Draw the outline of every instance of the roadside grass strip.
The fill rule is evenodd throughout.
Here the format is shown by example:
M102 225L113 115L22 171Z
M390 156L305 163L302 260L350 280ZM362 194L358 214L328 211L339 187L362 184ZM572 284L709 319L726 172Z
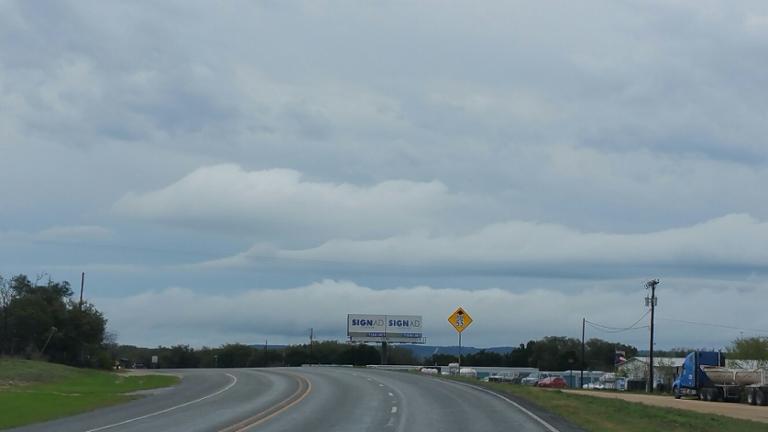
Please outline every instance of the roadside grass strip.
M162 375L124 376L109 372L74 368L49 363L15 359L0 358L0 429L8 428L55 419L135 399L138 396L126 394L137 391L171 386L179 382L179 377Z
M705 414L681 409L657 407L615 399L602 398L585 395L569 394L559 390L547 389L511 384L481 382L477 380L451 377L456 380L487 388L514 399L526 401L562 417L573 424L590 432L643 432L654 431L677 432L768 432L768 424L739 419L713 414Z

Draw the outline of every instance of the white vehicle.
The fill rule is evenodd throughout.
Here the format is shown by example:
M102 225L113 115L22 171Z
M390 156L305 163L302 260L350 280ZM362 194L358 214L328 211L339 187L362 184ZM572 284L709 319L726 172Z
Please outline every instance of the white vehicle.
M521 380L521 384L535 386L539 380L550 377L552 375L544 372L534 372L529 375Z
M519 377L519 372L499 372L486 378L488 382L514 382L515 379Z

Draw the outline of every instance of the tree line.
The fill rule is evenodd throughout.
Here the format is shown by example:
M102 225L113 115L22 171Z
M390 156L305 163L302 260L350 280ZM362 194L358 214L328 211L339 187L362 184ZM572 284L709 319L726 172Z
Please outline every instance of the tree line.
M187 345L177 345L169 347L145 348L127 345L114 345L111 349L112 357L121 359L129 365L136 364L151 367L152 356L158 359L157 368L239 367L299 366L305 364L340 364L361 366L381 363L381 348L363 344L350 344L333 341L323 341L313 343L270 348L240 344L226 344L217 348L205 347L196 349ZM546 337L519 346L506 353L499 353L485 350L462 356L462 364L474 366L532 367L544 370L580 369L581 341L573 338L561 337ZM638 350L632 346L596 339L591 339L585 343L585 370L612 370L614 366L614 355L617 350L625 352L627 356L635 356ZM410 350L404 347L390 346L387 353L387 363L395 365L445 365L458 361L458 356L447 354L436 354L424 359L416 358Z
M481 367L491 366L514 367L530 367L542 370L557 371L581 368L581 339L558 336L549 336L538 340L532 340L513 349L506 353L500 353L484 350L462 356L462 364ZM637 354L637 348L629 345L593 338L585 341L584 352L584 369L589 370L597 370L608 371L614 369L614 360L616 351L623 351L629 358ZM425 365L442 365L458 361L457 356L445 354L435 354L424 361Z
M109 336L106 331L107 318L88 301L80 302L73 298L73 292L68 281L56 282L44 275L38 277L33 282L25 275L18 275L7 279L0 275L0 354L50 360L55 362L77 366L100 367L109 367L112 359L105 347L105 340Z
M138 364L145 367L153 367L152 358L157 357L157 368L214 368L293 366L308 364L337 364L361 366L381 363L381 351L376 347L363 344L349 344L336 341L318 341L311 344L304 344L276 347L254 346L237 343L227 344L217 347L204 347L196 349L187 345L178 345L167 347L146 348L129 345L113 345L110 349L112 356L131 366ZM419 363L411 351L405 348L389 346L387 354L387 364L413 365Z

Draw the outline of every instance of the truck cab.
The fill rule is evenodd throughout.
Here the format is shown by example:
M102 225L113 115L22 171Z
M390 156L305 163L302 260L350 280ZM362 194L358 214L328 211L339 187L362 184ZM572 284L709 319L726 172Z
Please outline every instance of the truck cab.
M710 401L732 401L737 402L743 400L752 405L768 405L768 371L760 369L726 368L724 354L717 352L704 351L690 353L685 360L680 374L673 384L674 397L679 398L684 395L697 395L701 400Z
M711 392L713 397L717 398L717 394L712 391L706 389L715 389L715 385L702 369L701 366L725 366L725 358L723 354L719 352L709 351L696 351L688 354L681 368L680 374L673 383L673 395L678 399L684 395L706 396Z

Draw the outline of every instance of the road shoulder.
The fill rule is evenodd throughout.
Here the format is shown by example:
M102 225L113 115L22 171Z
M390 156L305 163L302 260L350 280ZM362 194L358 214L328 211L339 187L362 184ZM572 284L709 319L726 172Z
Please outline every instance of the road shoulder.
M494 388L488 386L484 386L482 382L471 382L461 379L454 379L443 377L436 378L451 383L459 383L469 387L478 389L478 391L486 391L510 400L534 414L556 429L560 432L586 432L584 429L576 425L565 418L527 399L505 392L501 392Z
M738 403L714 402L707 402L694 399L675 399L670 396L600 391L576 390L564 390L565 393L611 399L616 399L653 406L686 410L709 414L716 414L739 419L768 423L768 408Z

